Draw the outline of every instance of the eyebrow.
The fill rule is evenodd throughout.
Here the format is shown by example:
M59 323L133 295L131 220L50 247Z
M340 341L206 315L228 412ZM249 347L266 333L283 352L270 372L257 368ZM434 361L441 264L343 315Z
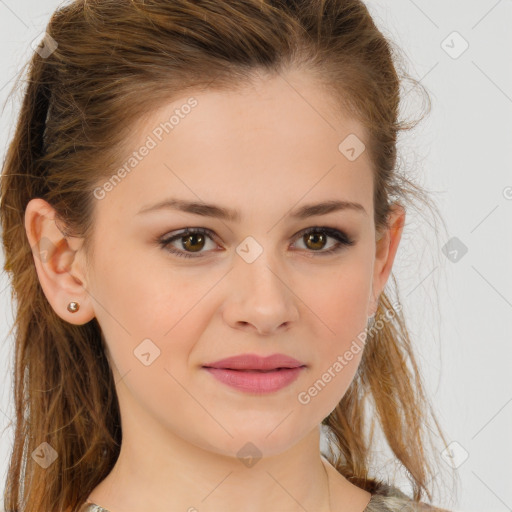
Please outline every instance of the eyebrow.
M168 209L177 210L206 217L211 217L233 222L240 222L241 216L239 211L212 204L208 204L201 202L188 201L171 198L159 202L155 204L143 207L136 215L163 209ZM342 200L329 200L315 204L308 204L290 212L288 216L294 219L304 219L315 216L325 215L337 211L350 210L362 213L367 215L365 208L359 203Z

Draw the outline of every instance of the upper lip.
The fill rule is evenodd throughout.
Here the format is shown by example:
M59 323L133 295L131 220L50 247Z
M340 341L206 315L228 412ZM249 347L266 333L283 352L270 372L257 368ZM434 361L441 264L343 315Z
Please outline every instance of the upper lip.
M291 357L284 354L275 354L265 357L258 356L257 354L242 354L230 357L203 365L205 367L239 370L270 370L280 368L293 368L305 366L305 364Z

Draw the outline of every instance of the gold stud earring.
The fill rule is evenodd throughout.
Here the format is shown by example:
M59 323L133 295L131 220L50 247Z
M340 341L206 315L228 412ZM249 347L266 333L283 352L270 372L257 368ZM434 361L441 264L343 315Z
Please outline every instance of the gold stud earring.
M72 314L73 313L77 312L80 306L79 303L72 301L73 302L69 302L69 303L67 306L68 312L69 310Z

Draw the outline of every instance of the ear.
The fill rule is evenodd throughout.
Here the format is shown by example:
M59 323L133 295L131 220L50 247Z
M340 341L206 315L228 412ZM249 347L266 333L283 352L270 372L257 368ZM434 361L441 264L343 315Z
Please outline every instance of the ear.
M376 250L374 266L371 303L369 314L370 316L376 313L378 306L378 299L384 288L390 275L405 223L405 209L400 205L394 202L389 213L387 227L381 232L376 244Z
M82 245L82 239L65 235L58 226L56 220L56 212L47 202L40 198L30 200L25 211L25 229L32 251L39 280L45 296L59 317L70 323L78 325L84 324L95 317L90 294L87 292L85 266L80 249ZM79 302L79 310L73 313L67 310L67 305L72 301Z

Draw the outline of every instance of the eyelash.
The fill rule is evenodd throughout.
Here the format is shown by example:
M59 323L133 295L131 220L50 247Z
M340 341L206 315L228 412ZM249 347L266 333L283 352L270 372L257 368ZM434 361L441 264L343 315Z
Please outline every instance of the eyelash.
M338 241L338 243L329 249L322 251L306 251L320 256L329 255L338 252L347 246L353 246L356 242L343 232L332 228L315 226L303 230L297 234L296 239L312 233L324 233ZM199 258L203 255L197 255L176 249L170 246L172 242L178 239L183 238L191 234L203 234L209 236L214 242L213 231L203 228L186 228L185 230L171 237L158 238L158 242L163 249L179 257L190 258Z

